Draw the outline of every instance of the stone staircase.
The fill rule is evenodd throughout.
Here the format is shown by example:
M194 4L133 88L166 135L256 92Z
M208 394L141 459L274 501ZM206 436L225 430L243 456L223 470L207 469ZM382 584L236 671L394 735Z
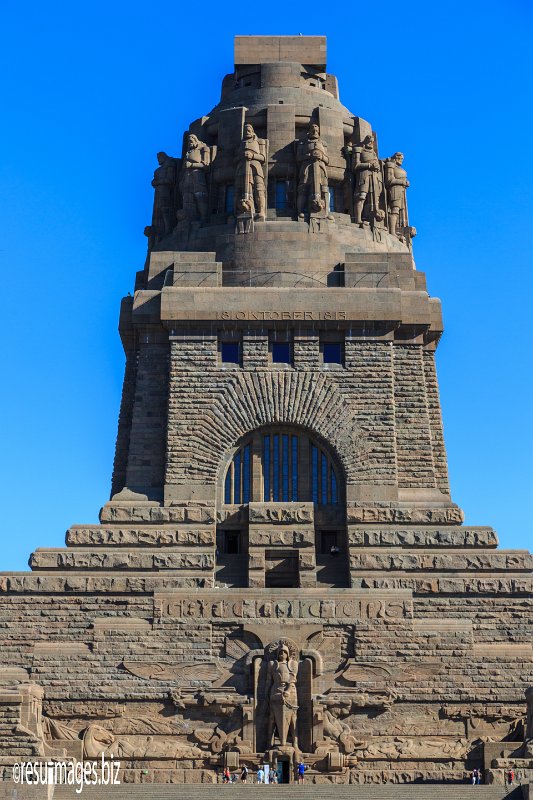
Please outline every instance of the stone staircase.
M478 800L501 800L505 798L512 800L519 800L523 797L521 787L516 787L509 793L503 786L472 786L468 784L426 784L346 785L331 784L281 785L272 787L263 785L223 785L219 784L207 785L177 785L143 784L108 787L84 787L82 794L76 794L73 787L56 787L53 800L74 800L81 797L87 800L104 800L110 796L117 800L212 800L222 792L226 800L256 800L270 793L281 794L285 800L470 800L474 797Z

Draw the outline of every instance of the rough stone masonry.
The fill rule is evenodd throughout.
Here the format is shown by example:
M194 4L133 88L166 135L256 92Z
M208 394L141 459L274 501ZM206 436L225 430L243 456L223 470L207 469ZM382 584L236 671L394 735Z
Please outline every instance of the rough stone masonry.
M75 525L67 531L66 548L39 548L30 558L31 573L0 573L0 771L7 780L16 760L115 757L124 782L215 782L217 771L268 764L282 782L294 782L298 762L306 763L308 782L366 783L463 780L470 769L481 768L487 781L501 782L509 765L533 775L533 667L533 559L529 552L501 550L491 527L467 527L450 493L434 360L442 328L440 301L428 295L424 273L415 268L407 200L410 189L402 152L379 154L372 126L340 104L336 77L327 73L325 37L237 37L234 71L223 79L220 104L191 124L173 155L158 153L146 264L136 277L134 295L121 301L120 324L126 364L111 493L96 525Z

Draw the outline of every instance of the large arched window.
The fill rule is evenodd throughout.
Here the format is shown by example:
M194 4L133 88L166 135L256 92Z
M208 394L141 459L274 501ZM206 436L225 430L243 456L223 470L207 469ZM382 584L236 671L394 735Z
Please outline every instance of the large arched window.
M248 504L251 500L267 502L289 502L310 501L323 505L335 505L339 503L339 477L338 470L330 454L312 437L303 432L283 427L258 430L244 442L234 456L227 469L224 484L224 504ZM257 460L260 469L253 469L252 458ZM253 476L260 481L259 485L253 485Z
M251 442L249 441L242 446L234 456L227 470L224 487L224 504L246 504L250 502L251 498Z

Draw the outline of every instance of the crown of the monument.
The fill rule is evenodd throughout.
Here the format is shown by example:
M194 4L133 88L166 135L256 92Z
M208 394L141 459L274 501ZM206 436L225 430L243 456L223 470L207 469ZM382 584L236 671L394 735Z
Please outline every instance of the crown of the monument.
M415 232L408 222L406 194L408 183L400 154L381 159L370 123L350 112L340 103L336 78L326 72L326 38L321 36L236 36L235 41L235 68L222 82L221 100L213 110L191 123L184 135L179 157L158 154L159 166L154 175L155 200L152 224L147 230L151 254L146 285L157 288L162 280L160 252L183 250L215 253L223 265L223 285L319 286L338 285L341 278L333 273L354 253L394 252L411 269L411 239Z

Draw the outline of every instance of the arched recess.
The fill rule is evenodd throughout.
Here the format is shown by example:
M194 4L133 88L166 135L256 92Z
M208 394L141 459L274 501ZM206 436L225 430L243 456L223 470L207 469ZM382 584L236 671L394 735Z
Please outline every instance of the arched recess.
M220 474L218 486L219 506L237 506L251 502L310 502L323 506L338 506L344 502L345 484L344 471L336 453L320 438L301 426L291 425L271 425L259 428L241 438Z
M225 373L209 392L199 394L194 404L190 404L190 387L179 384L172 388L171 405L173 410L167 452L166 482L170 484L182 482L208 484L215 482L234 453L236 443L254 429L268 425L291 425L304 427L325 442L338 457L348 486L374 480L376 465L365 433L358 424L352 402L344 396L342 390L328 374L313 374L306 371L261 373L251 372ZM183 446L183 438L187 436L187 447Z
M277 529L277 538L269 544L272 525L264 533L265 542L261 556L265 562L265 587L292 587L315 584L301 583L305 579L327 587L348 586L348 553L346 532L345 471L336 451L318 435L301 425L273 424L260 427L244 435L229 452L226 463L220 469L217 484L217 509L218 515L217 544L219 563L219 583L231 586L246 586L248 578L248 556L253 553L257 557L257 542L250 538L248 503L274 503L290 509L291 504L312 504L312 516L304 528L294 525L293 530ZM314 570L313 578L301 574L301 555L311 552L317 565L305 568Z

